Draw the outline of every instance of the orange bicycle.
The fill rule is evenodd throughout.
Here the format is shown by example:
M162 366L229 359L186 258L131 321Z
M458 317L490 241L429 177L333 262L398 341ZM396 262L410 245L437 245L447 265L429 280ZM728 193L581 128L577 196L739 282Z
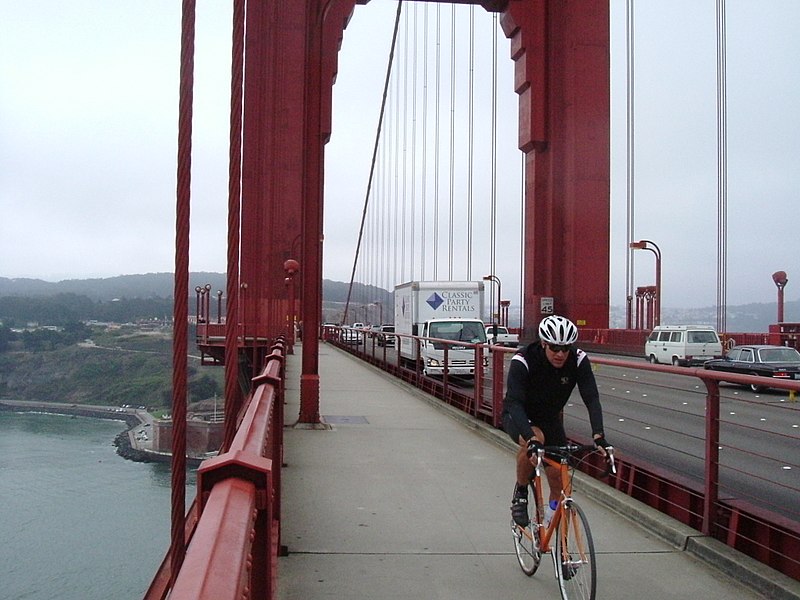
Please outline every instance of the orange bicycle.
M537 464L530 483L535 501L534 514L525 528L510 520L516 555L520 566L526 575L530 576L537 572L543 553L550 552L562 600L594 600L596 592L596 567L594 546L589 524L584 512L572 496L572 484L576 455L598 451L594 445L568 444L564 446L545 446L543 450L539 450ZM546 463L560 470L561 478L561 498L549 524L543 523L543 495L542 468ZM613 448L609 447L606 451L609 473L615 473Z

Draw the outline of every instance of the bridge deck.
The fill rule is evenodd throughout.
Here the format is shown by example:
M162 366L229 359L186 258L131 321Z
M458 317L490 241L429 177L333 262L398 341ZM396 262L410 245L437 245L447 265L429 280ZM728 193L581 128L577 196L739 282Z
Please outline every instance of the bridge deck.
M283 600L320 599L414 599L557 598L558 593L549 556L531 579L525 576L516 564L509 528L509 504L514 468L511 444L501 432L475 424L410 387L326 344L320 345L321 413L330 427L320 431L290 425L299 410L300 348L287 363L287 427L285 441L282 542L290 553L279 561L279 598ZM683 548L698 548L717 564L732 565L756 583L772 581L776 573L603 485L581 478L574 495L589 516L598 557L598 598L640 599L646 595L653 600L701 597L711 600L763 598ZM609 508L609 503L628 514L629 519Z

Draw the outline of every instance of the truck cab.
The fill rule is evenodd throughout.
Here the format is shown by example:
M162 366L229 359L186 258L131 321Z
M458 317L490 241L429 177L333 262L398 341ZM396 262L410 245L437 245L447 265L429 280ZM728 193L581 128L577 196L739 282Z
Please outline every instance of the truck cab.
M445 370L445 351L447 354L447 371L449 375L457 375L472 376L475 372L475 344L486 344L485 330L481 319L442 318L425 321L421 329L420 337L427 338L420 342L420 358L424 375L443 375Z

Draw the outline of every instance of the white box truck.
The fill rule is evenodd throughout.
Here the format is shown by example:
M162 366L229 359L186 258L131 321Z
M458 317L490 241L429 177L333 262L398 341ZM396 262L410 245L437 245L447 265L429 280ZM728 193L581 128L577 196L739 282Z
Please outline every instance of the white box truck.
M401 335L398 339L401 359L421 364L423 372L427 375L443 375L445 368L445 346L447 346L448 375L475 375L475 344L485 344L487 340L483 321L484 285L482 281L413 281L396 286L394 291L395 309L395 333ZM426 339L418 341L407 335L419 336ZM438 340L445 340L462 343L448 344Z

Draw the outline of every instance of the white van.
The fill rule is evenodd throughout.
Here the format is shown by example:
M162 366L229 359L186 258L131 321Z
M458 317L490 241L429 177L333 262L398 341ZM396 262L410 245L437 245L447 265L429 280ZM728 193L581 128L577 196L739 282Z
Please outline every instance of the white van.
M722 346L718 335L714 328L709 326L680 325L658 326L653 329L648 338L645 345L645 355L650 364L662 363L681 366L702 365L706 360L723 357Z

